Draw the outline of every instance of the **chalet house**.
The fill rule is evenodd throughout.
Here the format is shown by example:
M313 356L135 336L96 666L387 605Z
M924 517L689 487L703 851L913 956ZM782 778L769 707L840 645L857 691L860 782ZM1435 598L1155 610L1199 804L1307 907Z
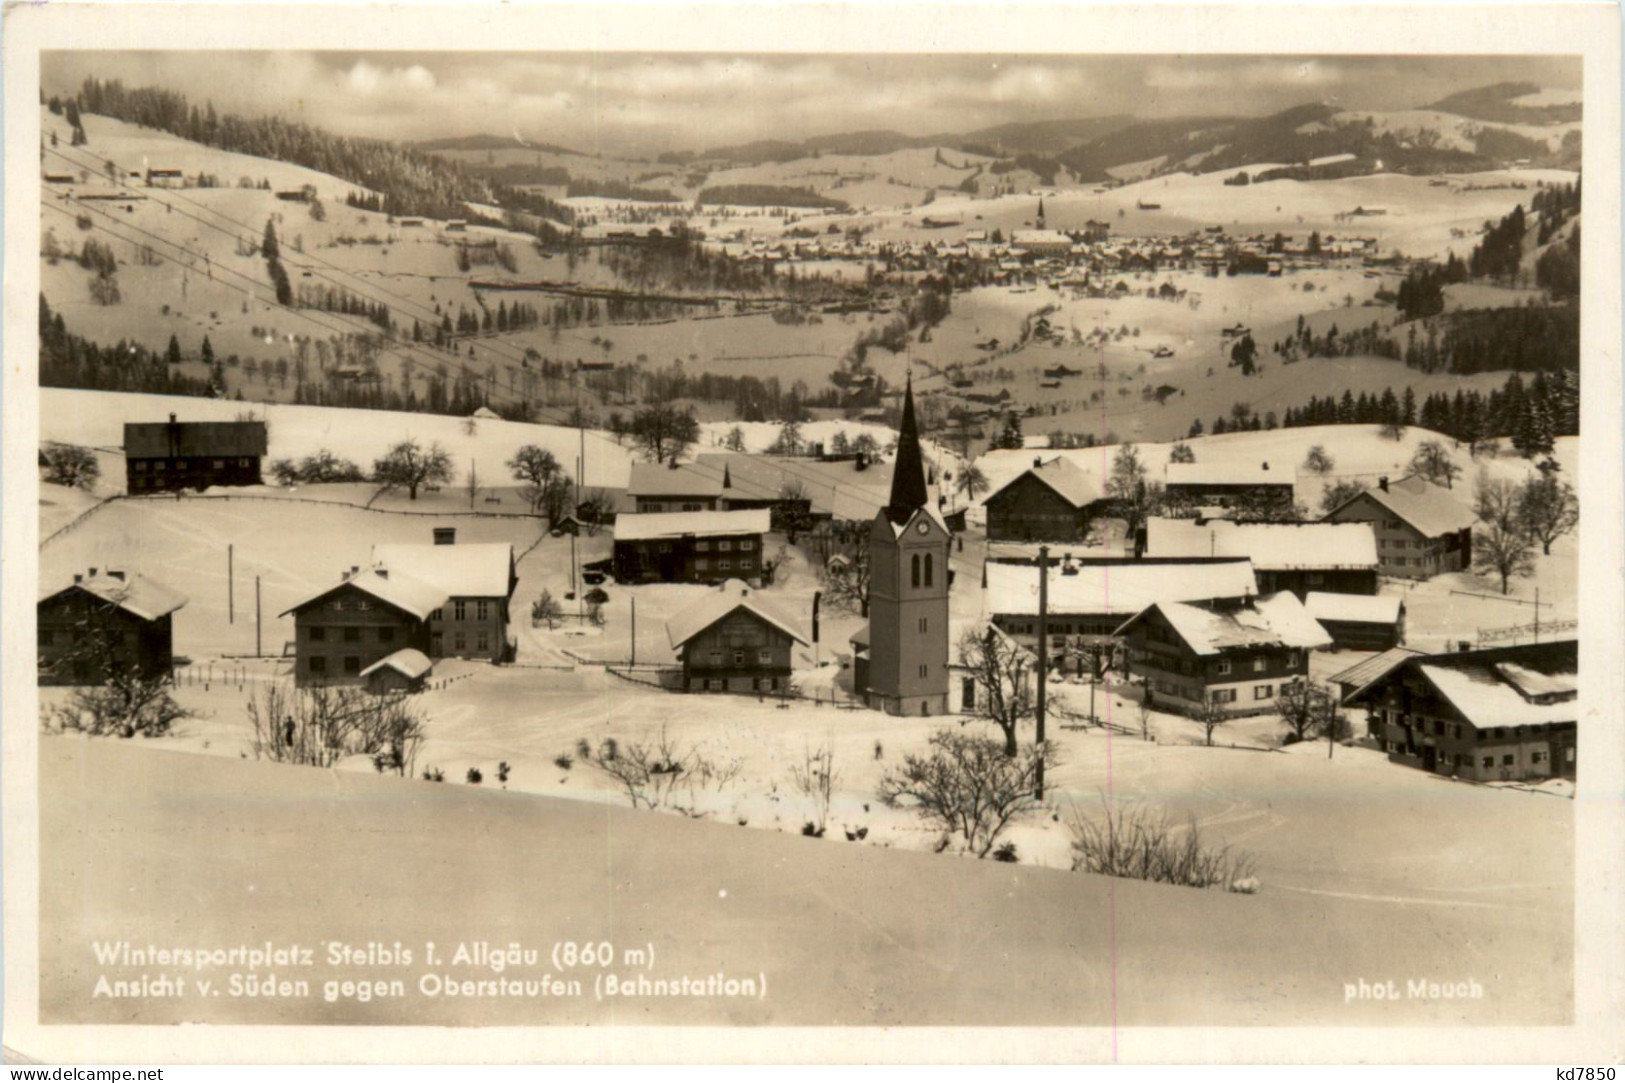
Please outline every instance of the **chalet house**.
M70 173L44 173L42 178L44 182L48 184L71 185L76 182L76 177Z
M1367 658L1332 676L1329 681L1337 687L1338 704L1345 704L1354 692L1372 683L1412 658L1422 656L1427 652L1401 646L1390 648ZM1368 715L1368 737L1380 747L1384 737L1382 730L1383 720L1375 715Z
M1390 760L1434 773L1479 781L1575 778L1578 675L1577 640L1409 657L1346 697L1345 704L1366 706Z
M674 462L663 464L633 463L627 491L638 513L655 513L729 510L723 505L726 495L723 472L696 468Z
M185 179L182 170L166 168L159 169L149 168L146 172L146 182L149 187L168 188L180 188L185 186Z
M765 509L744 510L621 514L615 522L613 556L615 578L622 583L665 582L715 583L730 579L759 580L763 569L763 538L770 530L770 512Z
M1073 242L1071 236L1059 231L1042 229L1014 230L1011 239L1011 246L1016 250L1031 256L1066 256L1071 253Z
M281 614L294 616L296 657L294 674L296 685L362 683L364 670L408 647L426 655L430 647L430 616L448 602L449 594L437 587L386 568L351 568L336 585L319 591Z
M1472 561L1472 528L1477 516L1451 492L1414 474L1391 484L1386 477L1380 479L1377 487L1353 497L1324 516L1330 522L1365 522L1375 531L1380 572L1388 576L1417 579L1469 569Z
M90 568L88 575L74 574L72 584L49 593L37 603L38 684L45 685L103 684L115 669L137 668L144 676L157 677L169 674L172 668L172 614L188 602L184 595L143 577L116 570Z
M1405 605L1399 597L1390 595L1351 594L1311 591L1304 598L1305 607L1331 637L1333 649L1365 651L1385 651L1403 644L1405 629Z
M1303 679L1308 675L1308 651L1330 645L1331 639L1293 594L1284 591L1235 604L1155 603L1121 625L1114 634L1127 639L1133 672L1142 675L1148 704L1189 714L1211 705L1232 716L1272 711L1281 686Z
M1048 568L1046 629L1052 667L1065 672L1068 646L1077 642L1108 639L1128 619L1158 601L1236 604L1259 593L1252 568L1246 560L1194 560L1161 562L1121 559L1062 563ZM984 567L985 611L992 625L1028 650L1036 650L1039 640L1039 569L1035 562L988 562ZM1081 659L1075 655L1073 669L1081 667Z
M1094 478L1063 455L1047 462L1035 457L1033 466L982 501L987 510L987 541L992 542L1022 542L1045 541L1081 543L1085 540L1091 519L1104 512L1106 502Z
M1295 486L1291 468L1273 470L1267 460L1254 467L1246 464L1198 462L1166 464L1165 487L1169 496L1188 500L1197 505L1231 505L1249 498L1289 505L1294 501Z
M687 608L667 622L668 638L682 665L682 689L691 692L781 692L789 689L795 644L808 645L809 640L795 619L738 580L729 580L700 603Z
M373 566L431 585L447 593L447 602L430 613L427 654L432 658L457 657L503 662L512 660L514 647L508 636L511 598L518 582L512 545L505 543L457 544L454 527L435 529L435 544L386 544L373 547Z
M266 425L260 421L206 422L178 422L173 412L166 423L125 423L124 430L127 492L133 495L189 489L202 490L212 486L248 486L261 484L261 459L267 452L268 440Z
M1250 559L1261 592L1292 591L1301 601L1312 591L1375 595L1378 578L1378 552L1371 528L1359 523L1236 522L1220 519L1176 519L1153 517L1147 520L1140 552L1147 559L1175 559L1196 557Z
M724 498L728 511L771 506L779 516L792 509L815 520L867 524L887 502L894 469L892 464L873 462L861 455L824 459L759 455L735 452L704 452L697 456L694 467L724 476L730 486ZM787 494L791 489L797 494L793 499Z

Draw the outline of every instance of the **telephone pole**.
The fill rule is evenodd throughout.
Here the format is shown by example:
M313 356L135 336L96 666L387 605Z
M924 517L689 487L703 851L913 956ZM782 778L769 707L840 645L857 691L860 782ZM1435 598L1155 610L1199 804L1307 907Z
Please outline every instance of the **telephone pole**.
M228 544L228 623L234 623L234 544Z
M256 647L255 654L256 658L262 657L261 623L261 576L255 575L255 627Z
M630 612L631 616L630 623L631 634L630 641L630 659L629 668L635 667L636 661L636 602L634 596L630 603Z
M1035 796L1041 801L1044 796L1045 730L1046 712L1048 635L1047 624L1047 588L1048 546L1039 546L1039 597L1036 720L1035 738L1038 752L1036 767L1036 787Z

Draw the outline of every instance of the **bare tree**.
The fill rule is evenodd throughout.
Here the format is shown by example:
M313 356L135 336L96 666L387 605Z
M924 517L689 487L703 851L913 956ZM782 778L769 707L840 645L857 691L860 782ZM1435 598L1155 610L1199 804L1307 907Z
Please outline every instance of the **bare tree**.
M553 453L536 445L523 445L506 464L514 479L522 484L521 493L534 512L538 509L548 483L561 473L561 467Z
M1327 729L1336 709L1335 696L1324 686L1309 680L1298 680L1281 685L1275 704L1276 710L1288 728L1294 740L1301 742Z
M1519 494L1517 517L1527 533L1541 543L1543 554L1550 555L1552 542L1574 531L1578 525L1580 511L1577 497L1572 486L1552 475L1544 475L1532 479L1525 484Z
M90 449L75 445L59 443L47 443L43 451L46 461L45 480L50 483L91 491L95 488L100 476L99 460Z
M1335 461L1327 452L1323 445L1316 444L1310 448L1305 459L1304 466L1310 471L1316 474L1323 475L1329 473L1334 467Z
M425 716L407 697L400 695L378 696L357 687L314 686L296 689L275 681L251 696L246 709L252 732L250 748L255 758L327 768L350 755L367 755L380 773L392 772L404 777L414 772L416 756L424 737Z
M1005 754L1013 758L1018 753L1017 734L1019 724L1036 714L1028 686L1037 661L1033 654L991 625L987 625L983 632L967 628L958 644L961 665L969 670L976 687L976 699L971 711L972 716L993 722L1003 732Z
M1114 457L1106 488L1107 495L1113 502L1118 516L1126 521L1130 537L1154 513L1160 502L1162 486L1147 481L1148 472L1133 444L1121 445Z
M633 743L622 744L612 737L606 738L595 749L584 741L577 745L578 758L612 779L627 796L632 807L652 810L667 806L693 815L696 796L707 787L720 792L738 776L742 766L738 759L716 762L703 757L697 746L685 747L671 737L664 725L655 744Z
M1043 766L1054 766L1052 754L1036 746L1027 746L1014 756L1008 755L997 740L944 728L931 734L928 755L907 754L900 766L887 769L877 789L877 795L889 808L914 807L922 818L948 833L962 836L967 851L984 858L1010 823L1042 806L1036 788Z
M1205 744L1210 748L1213 744L1213 734L1218 727L1229 722L1232 717L1213 699L1206 699L1194 710L1191 716L1204 730Z
M413 438L394 445L385 456L374 462L374 480L386 491L407 488L410 500L416 500L419 487L429 484L443 484L451 482L454 477L449 454L437 441L425 449Z
M47 730L82 732L90 736L151 737L166 735L176 722L195 716L171 697L169 675L149 672L119 656L112 633L103 636L93 633L78 637L73 657L87 661L103 680L100 684L74 687L67 702L54 708L44 717Z
M1482 574L1493 574L1499 576L1501 592L1507 595L1511 578L1530 575L1533 571L1533 540L1518 515L1520 487L1511 481L1490 479L1481 474L1476 487L1474 508L1482 527L1474 532L1474 569Z
M1328 514L1364 492L1366 488L1354 480L1343 480L1327 485L1323 488L1320 504L1320 510L1323 515Z
M1454 461L1449 451L1439 440L1429 440L1419 444L1410 463L1410 469L1430 482L1443 485L1447 488L1453 488L1453 481L1461 475L1461 469Z
M541 594L533 603L531 613L532 626L535 627L545 621L549 630L553 630L557 622L563 615L562 607L559 601L551 594L550 590L544 588Z
M859 616L867 616L871 568L868 530L841 530L832 535L832 551L820 572L830 604L858 612Z
M974 462L966 462L955 480L955 491L966 500L967 504L974 504L981 493L987 492L990 486L986 476Z

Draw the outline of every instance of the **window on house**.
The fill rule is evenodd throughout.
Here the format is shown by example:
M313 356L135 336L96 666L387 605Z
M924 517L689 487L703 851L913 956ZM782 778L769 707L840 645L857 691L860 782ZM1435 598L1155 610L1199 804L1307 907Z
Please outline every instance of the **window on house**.
M466 649L466 634L460 631L454 634L454 650L458 651L462 651Z
M321 626L311 626L308 631L308 637L311 642L325 642L326 638L326 628Z
M454 603L454 619L458 621L466 620L466 601L458 599Z
M1515 762L1515 754L1504 754L1502 762L1504 766L1512 766Z
M378 628L378 639L380 643L390 643L394 641L395 635L395 628L391 626L382 626Z
M1312 572L1307 574L1307 585L1316 586L1324 584L1324 574L1316 572Z
M359 674L361 666L359 656L352 655L343 657L343 669L345 674L353 676Z
M732 567L732 561L728 559L720 559L718 562L718 569L724 571L730 570Z
M919 620L919 633L924 634L928 632L928 617L921 617Z
M489 638L489 633L481 631L477 636L477 642L476 649L481 652L485 652L490 649Z
M489 616L489 603L485 600L481 600L476 602L476 618L481 621L487 620Z
M1231 663L1227 660L1216 662L1214 669L1215 674L1221 676L1231 674Z
M710 548L710 543L706 540L700 540L696 542L696 552L708 552Z
M1269 683L1255 686L1254 692L1255 700L1270 700L1273 696L1273 687Z
M739 551L750 551L754 550L755 546L754 540L749 539L745 539L738 542Z
M224 469L224 460L213 460L213 469L218 470Z
M693 512L702 510L701 504L689 502L682 505L682 510L686 512Z
M733 664L736 666L743 666L745 663L745 650L735 650L733 654Z
M437 607L430 615L430 621L437 622L443 620L443 609Z
M1266 671L1267 667L1267 662L1266 658L1262 656L1257 656L1252 661L1252 667L1254 672L1261 673Z
M1571 764L1575 762L1576 756L1576 752L1575 748L1571 746L1565 750L1565 762Z
M1483 756L1481 760L1481 766L1485 768L1490 768L1494 766L1494 760L1493 756Z
M719 691L724 690L724 681L720 679L706 679L705 686L708 691Z
M733 545L730 540L722 540L718 542L718 552L728 552L732 551Z
M1539 764L1545 762L1546 758L1546 752L1537 750L1532 752L1531 757L1531 762L1534 764Z
M718 666L722 665L723 653L719 650L711 650L709 653L709 660L711 665Z
M1217 703L1233 703L1236 699L1236 689L1222 689L1220 690L1214 690L1212 694L1212 702Z
M704 571L708 570L709 562L707 558L696 558L695 565L697 571Z
M318 655L308 658L308 671L311 676L325 676L327 671L327 659L323 656Z
M919 677L923 679L928 678L928 666L923 664L919 666Z
M763 649L758 651L758 665L767 666L772 664L773 658L771 650L767 649Z
M362 629L357 626L347 626L343 628L343 641L347 643L360 642Z

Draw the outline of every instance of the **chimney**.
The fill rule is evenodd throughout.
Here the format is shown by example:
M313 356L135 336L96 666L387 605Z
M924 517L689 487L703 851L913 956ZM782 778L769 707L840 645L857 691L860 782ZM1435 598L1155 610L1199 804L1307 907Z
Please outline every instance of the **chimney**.
M177 414L172 411L169 415L169 422L173 424L177 423Z
M118 581L123 582L127 579L124 571L120 570L107 569L107 576Z
M1381 491L1385 493L1389 491L1389 478L1386 476L1380 476L1378 482L1378 486Z
M454 545L456 540L456 527L439 527L432 530L433 542L435 546L448 545Z
M1033 460L1033 469L1039 469L1043 465L1041 456L1035 456Z
M81 584L83 581L83 575L79 573L74 573L73 578L73 582L76 584Z
M94 578L97 576L98 570L96 567L93 566L89 568L89 577Z
M388 568L380 566L374 569L378 577L384 579L388 579Z
M1268 461L1264 461L1261 465L1261 469L1266 472L1270 469Z

